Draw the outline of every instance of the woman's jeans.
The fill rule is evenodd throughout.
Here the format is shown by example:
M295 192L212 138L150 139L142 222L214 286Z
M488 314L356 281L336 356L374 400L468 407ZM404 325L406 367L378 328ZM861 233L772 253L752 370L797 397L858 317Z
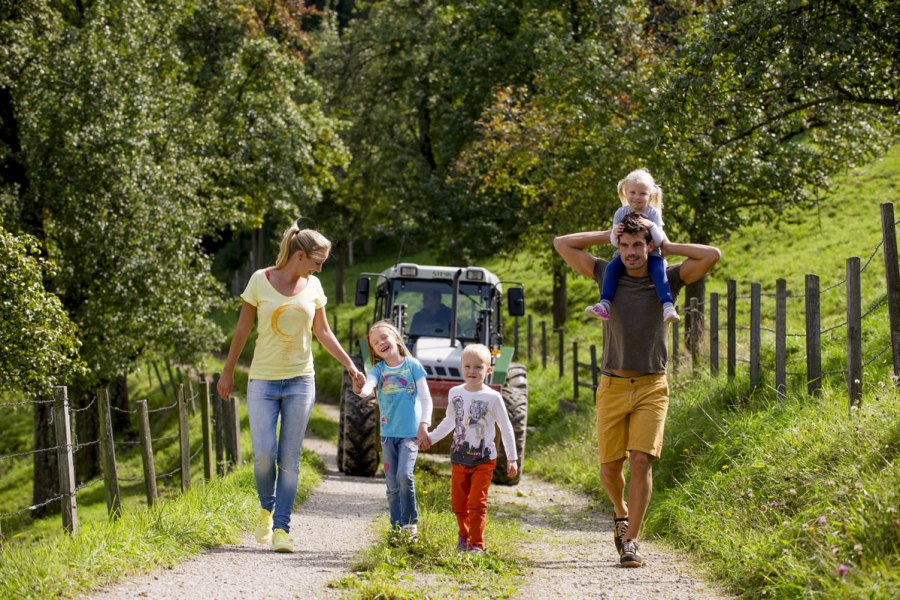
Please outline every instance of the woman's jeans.
M418 520L415 491L414 476L414 469L418 451L418 446L415 438L382 437L381 442L390 516L391 528L417 524Z
M672 295L667 276L665 260L660 255L650 254L647 259L648 273L654 285L661 304L674 304L674 300ZM616 254L609 262L605 270L601 292L601 300L612 302L617 290L619 278L626 272L620 255Z
M269 380L251 379L248 385L247 406L251 433L255 475L261 508L274 512L273 519L273 529L290 530L290 519L298 484L301 448L315 397L315 381L313 376L301 376L282 380ZM275 436L280 414L281 419L280 434Z

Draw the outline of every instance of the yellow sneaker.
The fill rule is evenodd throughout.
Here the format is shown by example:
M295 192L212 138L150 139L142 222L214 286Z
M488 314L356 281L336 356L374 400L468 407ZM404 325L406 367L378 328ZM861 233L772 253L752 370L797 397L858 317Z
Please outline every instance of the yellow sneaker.
M292 544L288 533L282 529L275 529L272 538L272 545L275 552L288 553L293 552Z
M268 511L264 509L260 509L256 526L254 530L255 539L258 543L265 544L269 543L272 539L273 513L275 511Z

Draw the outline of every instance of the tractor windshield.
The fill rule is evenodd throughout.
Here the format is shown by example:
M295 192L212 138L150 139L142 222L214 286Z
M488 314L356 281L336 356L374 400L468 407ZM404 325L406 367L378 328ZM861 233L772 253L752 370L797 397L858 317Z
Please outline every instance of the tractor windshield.
M398 280L394 282L391 301L392 306L405 305L408 318L406 332L413 339L423 336L449 338L452 301L452 283L444 280ZM474 340L478 338L477 327L482 308L491 308L491 286L483 283L460 282L457 321L457 338Z

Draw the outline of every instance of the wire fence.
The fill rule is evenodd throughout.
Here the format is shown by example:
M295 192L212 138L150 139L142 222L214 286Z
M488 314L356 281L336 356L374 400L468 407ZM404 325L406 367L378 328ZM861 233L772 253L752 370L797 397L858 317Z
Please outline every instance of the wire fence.
M146 400L137 400L135 409L111 406L108 390L103 390L83 406L71 406L65 385L53 389L53 399L37 398L26 401L0 403L0 410L20 410L25 407L35 408L36 439L38 427L55 432L55 444L0 454L0 468L11 471L17 461L34 460L35 497L30 505L0 512L0 540L3 540L2 520L41 515L49 509L61 511L64 530L72 532L78 530L76 494L102 483L105 487L108 511L112 517L122 514L118 482L144 482L149 507L158 502L157 482L181 475L181 491L186 491L191 485L191 465L202 454L205 481L220 476L241 463L240 442L240 417L236 398L220 399L215 392L216 373L212 381L197 382L199 391L194 391L193 381L177 384L169 380L177 398L173 403L149 409ZM143 477L119 476L115 449L131 450L140 446ZM77 455L91 450L100 456L96 470L102 475L76 485L73 465ZM139 439L116 439L112 427L112 412L127 414L132 427L136 425L140 432ZM171 446L173 442L178 442L178 456L165 473L156 473L155 454L157 449ZM155 415L154 423L166 423L160 416L177 411L178 433L162 435L166 431L152 432L148 416ZM100 424L97 438L89 440L78 439L74 422L81 418L95 420ZM59 485L38 486L37 474L52 471L59 466ZM190 432L200 430L202 439L191 441ZM201 410L195 410L199 401Z

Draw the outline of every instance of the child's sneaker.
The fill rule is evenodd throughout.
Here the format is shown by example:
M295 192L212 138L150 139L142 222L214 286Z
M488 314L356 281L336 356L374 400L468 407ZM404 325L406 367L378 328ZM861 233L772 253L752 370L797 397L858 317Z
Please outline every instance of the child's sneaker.
M401 533L404 538L409 542L413 542L413 543L418 541L417 525L413 524L409 525L405 525L401 527Z
M264 509L260 509L256 526L254 530L254 535L257 542L263 544L268 544L272 538L273 516L273 511L269 511Z
M475 554L484 554L485 552L486 551L482 548L477 546L470 546L467 548L467 552Z
M666 303L663 307L663 320L667 323L676 323L680 321L680 318L674 305L670 303Z
M458 542L456 547L457 551L464 552L468 550L468 547L467 538L462 537L458 537Z
M292 543L288 534L284 529L275 529L272 535L272 545L275 552L286 553L292 553L293 551Z
M599 303L586 307L584 313L585 315L590 317L604 320L608 320L610 316L609 310L609 306L602 301Z

